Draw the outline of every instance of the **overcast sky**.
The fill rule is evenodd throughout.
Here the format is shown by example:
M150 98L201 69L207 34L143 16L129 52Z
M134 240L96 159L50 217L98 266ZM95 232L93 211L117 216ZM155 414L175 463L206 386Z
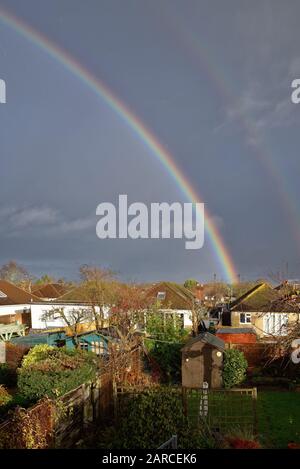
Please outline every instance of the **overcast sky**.
M185 0L0 0L0 5L60 46L109 87L144 123L173 156L176 163L202 198L213 217L242 279L259 277L288 268L290 277L300 277L300 208L300 161L299 157L300 105L291 103L291 81L300 77L300 1ZM126 280L183 280L192 276L202 281L225 277L207 238L201 251L186 251L183 240L99 240L96 236L96 206L102 202L116 202L118 194L128 194L129 202L186 202L185 197L163 166L124 121L93 91L48 54L0 20L0 76L7 84L7 103L0 106L0 160L1 164L0 205L0 264L13 258L37 275L45 273L75 278L80 264L91 263L113 268Z

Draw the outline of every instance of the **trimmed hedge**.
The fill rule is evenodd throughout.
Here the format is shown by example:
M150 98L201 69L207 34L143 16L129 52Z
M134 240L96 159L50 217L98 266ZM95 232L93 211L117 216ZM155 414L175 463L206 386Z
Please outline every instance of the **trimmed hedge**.
M97 367L97 361L94 354L88 352L76 350L68 350L64 348L58 348L42 345L38 345L32 349L23 360L21 368L18 369L18 387L20 392L26 399L35 400L46 397L52 398L56 398L68 392L86 382L92 380L96 377Z

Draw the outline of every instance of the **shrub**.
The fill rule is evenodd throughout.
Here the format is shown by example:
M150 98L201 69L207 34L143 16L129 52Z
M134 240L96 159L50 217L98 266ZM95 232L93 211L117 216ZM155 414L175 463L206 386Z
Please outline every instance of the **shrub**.
M17 381L16 371L10 367L6 364L0 364L0 385L5 385L9 387L15 386Z
M86 382L95 379L97 368L97 362L94 354L87 352L75 350L68 350L64 348L58 348L38 345L32 349L29 353L23 360L21 368L18 371L18 385L20 392L25 398L33 401L44 397L55 398L60 396Z
M39 344L41 345L37 345L30 350L27 355L23 358L21 366L24 368L33 364L41 361L48 358L51 354L52 351L55 350L55 347L47 345L48 344Z
M4 386L0 385L0 407L8 405L12 399L12 397L5 388Z
M122 396L118 421L118 425L114 427L105 427L98 436L98 445L102 448L127 449L153 449L157 448L175 434L178 436L178 445L182 448L201 448L210 446L211 442L205 437L202 431L199 427L190 424L188 419L183 414L181 394L178 391L168 387L162 387L145 390L139 393L126 395Z
M243 382L246 376L246 372L248 365L247 361L244 356L242 352L236 349L230 349L225 351L224 355L223 378L224 385L226 388L230 388Z

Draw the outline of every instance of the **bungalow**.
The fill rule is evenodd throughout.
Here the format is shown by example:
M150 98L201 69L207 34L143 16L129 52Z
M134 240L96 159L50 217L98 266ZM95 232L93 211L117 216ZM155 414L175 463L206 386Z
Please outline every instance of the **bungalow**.
M0 324L11 324L13 323L25 325L28 329L44 329L62 327L67 326L59 313L52 317L45 315L55 310L63 309L66 316L71 316L76 312L85 310L91 314L92 309L91 306L78 288L55 299L43 299L31 293L25 291L13 284L4 280L0 280ZM108 308L105 313L108 314Z
M4 280L0 280L0 324L9 324L13 323L22 324L26 325L27 327L31 327L31 320L30 305L36 301L40 301L40 299L33 294L29 293L9 282Z
M160 282L149 289L146 293L147 299L151 298L158 303L160 312L165 315L172 315L180 319L184 328L192 328L192 313L194 306L198 301L191 291L180 285L169 282Z

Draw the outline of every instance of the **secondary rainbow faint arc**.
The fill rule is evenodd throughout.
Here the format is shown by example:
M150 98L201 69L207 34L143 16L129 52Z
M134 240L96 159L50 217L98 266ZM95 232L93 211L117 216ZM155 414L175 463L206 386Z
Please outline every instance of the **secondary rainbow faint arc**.
M87 70L68 53L33 28L2 8L0 8L0 19L5 24L46 52L87 85L108 104L110 108L118 114L150 150L163 165L174 180L176 184L190 201L194 202L201 202L200 198L183 173L177 166L171 155L163 146L138 117L117 97L112 92L104 83L94 76ZM209 215L206 208L206 218L205 223L207 232L215 253L227 280L232 283L237 281L236 269L232 258L221 236Z
M222 72L211 59L205 48L193 30L182 23L182 19L172 11L168 11L168 16L164 15L165 21L165 26L171 26L175 37L180 36L180 42L186 46L186 52L190 54L194 62L195 57L201 66L201 67L214 84L220 96L226 103L229 102L235 105L237 100L231 89L230 82ZM276 167L273 160L266 147L262 142L258 142L251 146L253 154L264 168L268 176L272 178L281 203L285 211L286 216L291 229L291 233L297 245L298 250L300 253L300 228L298 208L295 203L296 197L293 199L289 193L291 185L287 177L284 177L283 171ZM239 117L239 123L244 130L248 138L255 140L256 132L251 122L246 116L241 113Z

